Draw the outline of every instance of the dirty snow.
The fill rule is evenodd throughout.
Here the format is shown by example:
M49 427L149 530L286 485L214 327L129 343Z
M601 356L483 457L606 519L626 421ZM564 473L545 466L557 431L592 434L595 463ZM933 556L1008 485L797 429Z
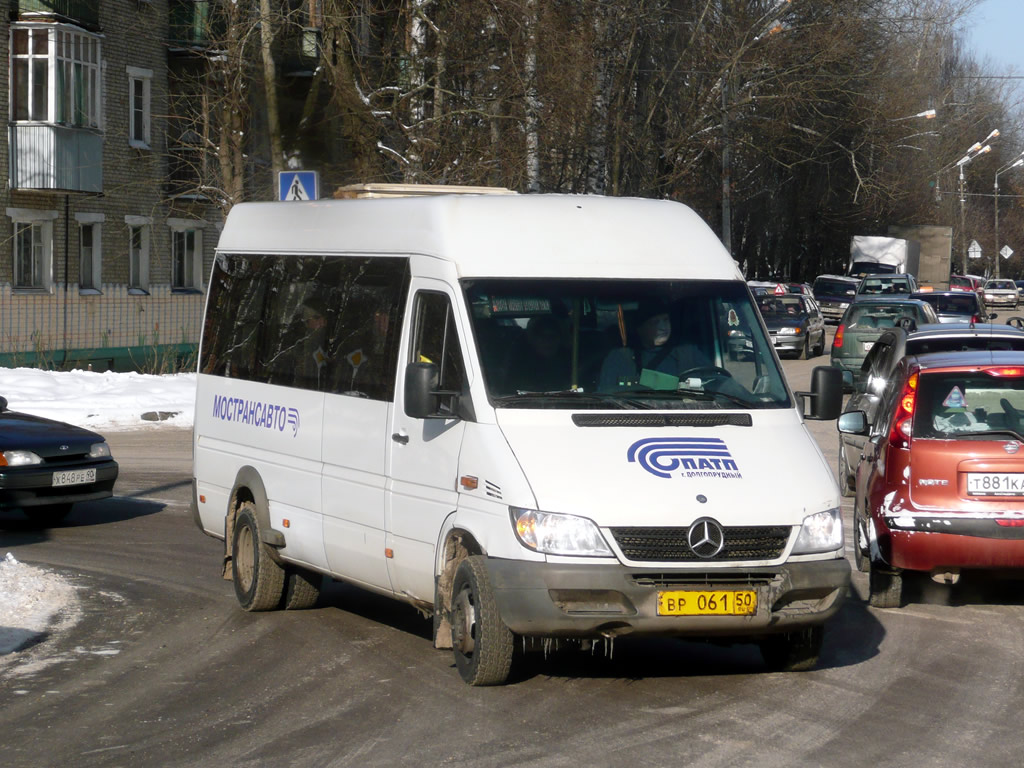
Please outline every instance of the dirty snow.
M34 642L54 624L64 626L75 623L79 613L76 590L60 576L44 569L21 563L9 551L0 562L0 655L7 654Z

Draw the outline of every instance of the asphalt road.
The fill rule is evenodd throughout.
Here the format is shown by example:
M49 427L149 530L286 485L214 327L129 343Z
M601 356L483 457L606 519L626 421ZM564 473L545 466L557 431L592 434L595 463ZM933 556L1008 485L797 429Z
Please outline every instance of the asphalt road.
M474 689L462 684L449 653L432 649L429 622L407 606L340 584L329 584L315 610L248 615L237 606L231 584L219 576L221 544L196 530L189 514L190 433L164 429L109 435L122 472L113 500L80 505L63 526L38 532L12 519L0 520L0 552L12 551L20 561L57 570L78 586L84 617L74 628L0 660L0 762L6 768L48 766L397 766L780 766L1019 766L1024 742L1019 723L1024 696L1024 605L1018 584L962 582L958 589L926 588L901 610L875 610L865 604L866 577L854 572L854 590L827 632L820 668L806 673L767 673L755 647L623 638L591 655L562 649L528 660L505 687ZM807 422L835 467L837 441L834 422ZM795 389L805 389L818 359L784 363Z

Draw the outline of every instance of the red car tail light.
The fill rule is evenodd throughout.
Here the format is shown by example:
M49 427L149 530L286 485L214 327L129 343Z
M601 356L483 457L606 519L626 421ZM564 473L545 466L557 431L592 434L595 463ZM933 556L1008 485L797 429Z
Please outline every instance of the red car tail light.
M997 519L996 521L998 525L1005 527L1024 527L1024 520L1018 519Z
M843 324L840 324L837 329L834 338L833 344L833 348L837 349L842 347L843 343L843 338L845 327Z
M972 316L970 323L973 325L981 322L980 316L976 314Z
M904 385L903 390L897 402L895 415L889 437L890 446L906 449L909 445L909 440L911 436L911 424L916 401L919 374L916 369L911 371Z
M1016 366L1006 366L1002 367L995 367L982 369L984 372L991 376L1004 377L1020 377L1024 376L1024 367Z

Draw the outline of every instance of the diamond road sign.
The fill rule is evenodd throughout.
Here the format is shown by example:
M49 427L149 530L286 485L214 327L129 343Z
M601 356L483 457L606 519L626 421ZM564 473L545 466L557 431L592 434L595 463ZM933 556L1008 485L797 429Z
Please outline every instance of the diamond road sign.
M1000 255L1005 259L1010 258L1014 252L1009 246L1005 245L1000 251Z
M279 173L279 201L306 201L318 199L318 171L288 171Z

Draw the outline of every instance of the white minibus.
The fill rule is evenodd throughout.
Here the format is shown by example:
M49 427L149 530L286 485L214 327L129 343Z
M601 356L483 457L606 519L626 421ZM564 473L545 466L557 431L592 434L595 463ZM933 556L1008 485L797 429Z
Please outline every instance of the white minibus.
M810 393L789 388L744 278L713 232L686 205L667 201L565 195L453 194L418 197L240 204L230 210L210 278L200 350L194 432L194 512L200 530L225 542L224 572L246 611L312 607L325 575L406 602L433 618L435 647L452 649L458 671L469 685L501 684L507 679L514 652L564 639L585 646L624 635L693 637L758 643L768 668L799 670L817 664L825 621L837 611L849 583L838 485L803 419L836 419L842 399L839 370L815 368Z

